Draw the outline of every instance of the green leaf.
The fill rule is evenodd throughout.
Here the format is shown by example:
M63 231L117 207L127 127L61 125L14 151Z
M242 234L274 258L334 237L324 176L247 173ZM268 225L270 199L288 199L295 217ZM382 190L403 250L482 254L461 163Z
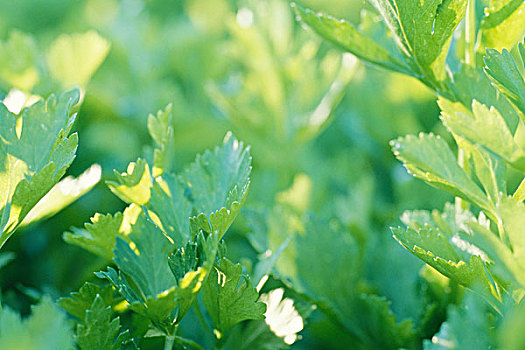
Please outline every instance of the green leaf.
M499 203L501 195L499 194L506 192L506 177L507 171L505 162L498 157L486 151L483 147L478 144L473 144L460 138L457 138L458 145L464 152L465 159L470 159L472 164L472 170L482 186L490 202L495 206Z
M160 175L164 172L168 172L172 170L172 164L174 155L173 152L174 143L172 121L172 104L170 104L163 110L159 110L155 117L152 113L148 117L148 130L153 140L155 145L153 161L152 174L154 178Z
M217 236L210 236L205 239L201 232L184 247L179 248L168 257L168 262L170 269L175 277L177 284L176 294L179 305L177 319L177 323L182 319L192 305L208 274L212 269L219 246Z
M115 253L115 262L121 272L130 277L136 285L140 295L144 297L152 296L156 296L168 290L175 285L175 280L168 267L168 256L173 249L173 245L169 240L155 224L143 214L138 217L136 224L132 225L130 234L128 236L129 242L121 238L117 238Z
M491 0L489 6L485 10L485 17L482 19L480 28L481 34L481 49L489 48L500 51L503 49L511 50L518 41L521 40L525 31L525 3L521 0Z
M410 252L437 270L444 275L465 286L470 287L476 284L483 285L490 294L491 283L487 276L485 269L485 263L480 256L484 253L472 245L469 249L471 258L467 261L461 258L455 250L449 239L458 239L453 236L448 239L439 229L427 225L416 230L411 228L391 228L395 239ZM469 244L464 242L462 244Z
M182 180L178 177L166 172L155 179L151 193L151 197L147 208L155 213L158 217L163 230L174 242L176 246L182 246L187 243L190 237L190 230L189 219L192 215L192 211L193 207L191 203L184 194L186 187Z
M130 304L131 309L151 319L156 328L164 334L169 335L173 333L173 329L189 309L201 287L214 261L218 243L216 236L205 239L201 236L198 240L200 253L192 258L194 242L189 242L185 249L180 248L170 255L175 247L168 237L163 234L162 230L151 221L145 214L141 214L136 223L132 225L130 233L125 240L117 238L114 261L119 269L119 273L110 268L107 272L98 273L97 276L110 280L120 293Z
M482 224L476 222L472 222L468 224L469 231L472 233L465 235L459 234L462 237L483 250L494 263L491 266L490 273L509 283L513 283L511 288L525 284L525 274L523 274L523 260L520 261L509 248L496 234Z
M257 301L260 296L252 285L248 276L242 274L242 268L240 264L235 265L226 258L221 258L212 270L202 289L202 294L204 303L210 315L216 330L221 334L236 324L245 320L254 319L263 319L266 308L265 304Z
M35 205L24 219L21 225L25 226L53 215L72 203L92 189L99 181L101 177L101 167L97 164L95 164L82 173L79 177L75 178L71 176L66 177L59 182Z
M484 57L484 62L486 66L485 71L492 81L495 87L522 111L522 113L525 113L525 82L518 68L516 63L510 53L504 48L501 53L493 49L487 49L486 53Z
M461 231L465 231L470 223L477 220L470 211L461 209L450 203L446 203L443 211L434 210L431 212L423 210L409 211L405 211L401 217L401 221L409 228L417 232L428 229L432 230L429 234L430 238L438 240L433 244L428 243L428 246L436 247L438 251L440 244L444 244L446 250L453 249L450 253L456 260L461 259L468 262L473 254L482 255L485 261L487 259L483 252L476 247L461 239L458 235Z
M176 308L175 287L175 279L169 269L167 258L173 247L170 241L154 223L142 213L138 218L136 223L132 225L130 234L128 236L129 241L118 237L115 250L115 262L120 271L119 274L110 267L107 272L96 273L98 277L107 279L114 284L121 294L128 302L133 310L151 319L158 329L171 335L172 322L169 318L170 313Z
M89 309L85 310L85 317L82 323L77 324L76 335L77 344L81 350L117 350L130 341L130 335L128 330L121 332L120 321L119 317L111 319L111 306L106 303L103 297L97 294L94 299Z
M453 75L453 81L448 84L449 89L453 92L456 102L460 102L466 107L471 108L473 100L475 100L486 106L494 106L501 114L511 131L515 130L520 119L519 113L515 106L496 88L487 74L486 75L482 68L478 68L462 63L458 72ZM442 104L443 97L438 99L438 104Z
M190 197L197 213L202 213L193 219L205 226L201 228L207 228L204 222L208 221L208 226L206 232L219 231L219 240L226 232L238 213L245 199L250 182L249 177L251 170L251 158L248 147L244 147L243 143L234 138L232 134L228 132L221 147L216 147L213 153L209 151L197 156L195 161L185 171L183 178L191 192Z
M110 305L113 300L113 292L111 286L102 287L98 285L89 282L85 282L78 292L72 292L69 297L60 298L58 301L58 305L80 321L83 321L87 310L91 308L92 304L97 296L103 299L103 301L106 305Z
M439 87L440 83L446 79L446 73L445 60L448 53L452 35L465 14L467 0L425 0L421 1L403 0L371 0L374 7L380 12L391 31L401 51L408 57L412 69L416 74L420 73L432 84Z
M442 119L447 128L457 135L462 137L474 144L480 144L489 150L502 158L514 167L525 172L525 150L519 145L514 136L501 115L494 107L488 108L475 100L472 103L472 112L465 107L458 103L453 103L441 99L439 103L442 110Z
M456 158L444 140L439 137L432 134L421 134L417 137L410 135L391 142L392 149L397 158L403 162L409 173L433 186L447 191L470 202L489 213L495 213L494 209L484 193L477 185L458 164Z
M63 34L54 41L48 51L46 57L47 65L52 77L61 83L63 88L69 88L77 86L85 87L93 74L102 63L109 51L110 45L108 41L100 36L94 31L89 31L85 33L69 34Z
M111 269L97 276L110 280L129 303L131 308L151 319L159 332L172 336L174 329L191 306L210 271L219 247L219 241L233 221L239 211L248 189L251 157L248 150L228 133L222 147L218 147L212 152L207 151L185 170L183 178L164 171L152 181L147 163L141 160L131 166L126 174L119 175L118 182L109 185L124 200L145 203L143 212L129 230L129 234L122 236L118 231L124 219L107 217L111 228L100 226L100 232L93 233L86 239L79 234L68 237L76 239L76 243L92 245L91 249L102 250L106 255L116 235L115 262L120 272ZM165 114L161 113L152 123L152 136L158 141L163 137L160 130L167 121Z
M66 242L76 245L104 258L111 260L114 256L114 250L117 237L125 239L130 230L130 226L135 223L141 211L141 208L133 204L125 209L123 213L110 214L104 215L98 213L90 219L92 223L86 223L84 229L72 228L70 232L65 232L63 237Z
M350 23L346 21L337 19L327 15L314 13L312 10L304 8L299 5L292 3L293 8L301 21L306 24L322 37L346 51L350 52L359 58L387 69L410 75L411 73L408 67L401 61L391 54L385 49L361 33Z
M74 349L73 338L73 334L64 315L60 312L47 296L37 305L32 307L32 314L27 318L22 320L19 314L7 307L3 307L0 313L0 348L4 350L39 350Z
M510 241L513 253L518 261L525 263L525 237L523 234L523 229L525 226L525 205L521 202L516 201L514 198L503 195L500 205L498 206L498 210L503 227Z
M396 349L406 347L410 347L410 344L414 342L415 336L413 325L411 320L406 320L402 322L398 322L390 307L390 303L386 298L371 294L362 294L359 297L355 311L355 315L368 315L364 318L362 323L357 323L360 335L364 339L368 339L369 344L374 344L377 349Z
M0 247L11 236L29 212L60 179L74 159L78 141L76 133L67 138L75 120L76 114L70 115L71 109L78 101L78 91L74 90L62 94L57 98L52 94L46 101L42 100L23 110L22 115L17 118L7 110L4 105L0 103L0 199L0 225L2 232L0 239ZM17 130L16 123L21 123L21 130Z

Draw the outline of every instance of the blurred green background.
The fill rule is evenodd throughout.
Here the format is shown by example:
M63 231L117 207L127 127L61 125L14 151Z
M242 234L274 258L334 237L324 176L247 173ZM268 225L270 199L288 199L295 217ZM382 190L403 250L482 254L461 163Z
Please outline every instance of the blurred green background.
M80 139L78 154L69 172L76 176L95 162L102 166L103 180L112 179L114 169L124 171L128 163L147 153L144 149L150 142L146 126L147 116L173 102L175 150L175 169L180 169L194 158L195 154L218 144L229 129L252 148L253 162L252 183L246 207L272 206L278 193L297 183L309 194L301 204L307 210L338 219L364 242L364 277L369 287L392 302L392 308L397 319L418 318L423 300L420 296L420 263L393 240L388 227L396 224L403 210L440 208L449 197L412 178L394 158L387 143L392 139L410 133L439 132L438 108L432 93L417 81L370 67L339 51L296 23L287 1L179 0L66 0L0 0L0 38L4 41L16 30L33 36L36 54L44 53L61 34L81 33L94 30L111 44L107 57L88 83L76 126ZM16 252L16 259L0 271L0 282L5 303L26 313L34 299L42 291L57 297L79 288L85 279L95 279L92 272L103 268L106 262L62 240L62 233L73 226L80 227L96 212L111 213L122 210L125 205L101 182L91 192L52 218L21 230L5 245L4 250ZM303 0L298 3L356 22L365 4L361 0ZM245 237L248 229L241 219L226 236L229 254L236 258L257 256ZM328 342L329 333L312 326L296 346L307 348ZM57 87L38 83L31 92L45 97ZM0 95L5 96L12 86L2 80Z

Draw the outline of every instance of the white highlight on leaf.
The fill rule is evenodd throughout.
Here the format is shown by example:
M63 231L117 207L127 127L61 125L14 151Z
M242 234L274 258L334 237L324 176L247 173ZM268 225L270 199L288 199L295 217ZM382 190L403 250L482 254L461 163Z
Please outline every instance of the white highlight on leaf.
M280 288L271 291L267 294L262 294L260 298L267 306L266 316L265 321L274 334L279 337L283 338L284 342L290 345L296 341L298 332L302 330L304 326L302 318L296 310L292 299L288 298L283 299L284 289Z
M9 92L2 102L7 108L10 112L15 114L19 114L23 108L31 105L40 99L40 97L36 95L29 95L20 90L13 88Z
M250 9L246 8L241 8L237 13L236 19L238 23L241 28L248 28L253 25L254 19L254 15L252 11Z

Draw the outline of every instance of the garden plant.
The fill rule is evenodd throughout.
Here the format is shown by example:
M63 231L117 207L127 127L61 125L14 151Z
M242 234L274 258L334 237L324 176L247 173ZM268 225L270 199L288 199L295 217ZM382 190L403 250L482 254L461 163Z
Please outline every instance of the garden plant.
M342 0L290 2L286 0L93 0L5 1L0 17L0 350L67 349L426 349L525 349L525 143L525 2L521 0Z

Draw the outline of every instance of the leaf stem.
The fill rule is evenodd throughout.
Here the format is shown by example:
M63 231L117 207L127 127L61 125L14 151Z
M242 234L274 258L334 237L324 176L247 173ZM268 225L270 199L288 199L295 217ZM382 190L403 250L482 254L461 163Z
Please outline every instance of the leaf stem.
M465 63L473 67L476 67L475 51L476 28L475 1L477 0L468 0L467 8L467 12L465 20Z
M465 201L461 198L459 197L455 197L455 201L456 213L459 213L464 210L468 210L469 208L469 203ZM466 169L467 165L464 152L460 145L458 143L458 163L460 167L464 169L468 172L468 169Z
M174 343L175 339L175 335L167 335L165 340L164 349L165 350L172 350L173 348Z
M202 346L195 342L189 339L183 338L175 335L173 337L176 342L181 345L185 348L184 345L188 345L192 347L193 349L202 350L203 350Z
M468 0L467 7L467 12L465 20L465 63L470 66L474 67L476 66L475 51L476 24L475 7L475 0ZM465 155L463 150L458 144L458 163L460 167L465 169L466 165ZM469 207L468 203L467 203L457 196L455 199L456 210L458 213L460 209L467 210Z

